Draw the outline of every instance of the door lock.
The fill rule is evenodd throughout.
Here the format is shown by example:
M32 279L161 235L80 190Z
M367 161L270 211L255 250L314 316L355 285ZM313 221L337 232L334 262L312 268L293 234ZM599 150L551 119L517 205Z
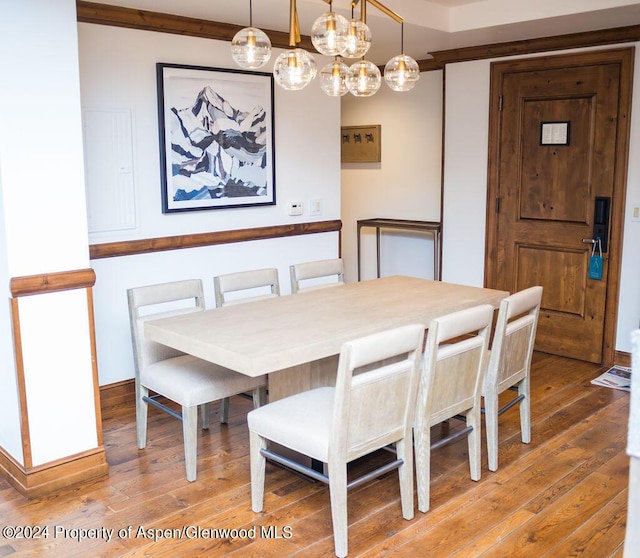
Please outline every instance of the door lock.
M602 252L607 252L608 248L609 225L609 221L611 198L607 197L596 197L594 206L593 237L595 240L599 239L601 243L600 245Z

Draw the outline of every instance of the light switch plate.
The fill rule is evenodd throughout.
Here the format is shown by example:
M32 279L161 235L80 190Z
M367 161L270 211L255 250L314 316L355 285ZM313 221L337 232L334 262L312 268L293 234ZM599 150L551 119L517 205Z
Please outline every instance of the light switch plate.
M309 199L309 215L321 215L322 213L322 200L319 198Z

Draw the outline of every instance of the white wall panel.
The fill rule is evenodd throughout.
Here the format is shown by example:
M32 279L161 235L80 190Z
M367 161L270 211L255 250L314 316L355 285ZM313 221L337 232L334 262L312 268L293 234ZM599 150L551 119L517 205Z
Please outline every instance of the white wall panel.
M85 108L83 112L83 134L85 154L85 168L87 199L87 210L89 233L124 231L135 228L136 224L135 203L135 195L133 179L133 163L132 118L131 111L127 109L93 109Z
M93 381L86 290L80 289L71 291L21 297L19 301L20 325L25 383L29 421L29 430L33 462L35 466L78 453L97 446Z

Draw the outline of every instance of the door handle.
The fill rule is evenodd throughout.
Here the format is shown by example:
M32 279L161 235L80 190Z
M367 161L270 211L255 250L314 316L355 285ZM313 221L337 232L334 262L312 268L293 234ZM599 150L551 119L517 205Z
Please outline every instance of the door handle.
M598 241L592 238L583 238L582 241L582 243L595 245L597 242Z

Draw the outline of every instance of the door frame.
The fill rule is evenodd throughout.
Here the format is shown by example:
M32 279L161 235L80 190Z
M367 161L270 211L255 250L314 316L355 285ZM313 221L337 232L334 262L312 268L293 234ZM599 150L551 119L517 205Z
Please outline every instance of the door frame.
M614 361L622 251L629 149L630 119L633 83L634 47L627 48L588 51L572 54L566 54L493 62L491 66L490 81L489 138L485 256L485 286L490 287L497 285L497 216L499 207L498 194L500 159L500 135L502 82L506 74L520 72L585 66L597 64L620 64L619 110L610 229L610 237L618 240L610 244L608 253L609 265L605 309L602 360L603 366L611 366Z

